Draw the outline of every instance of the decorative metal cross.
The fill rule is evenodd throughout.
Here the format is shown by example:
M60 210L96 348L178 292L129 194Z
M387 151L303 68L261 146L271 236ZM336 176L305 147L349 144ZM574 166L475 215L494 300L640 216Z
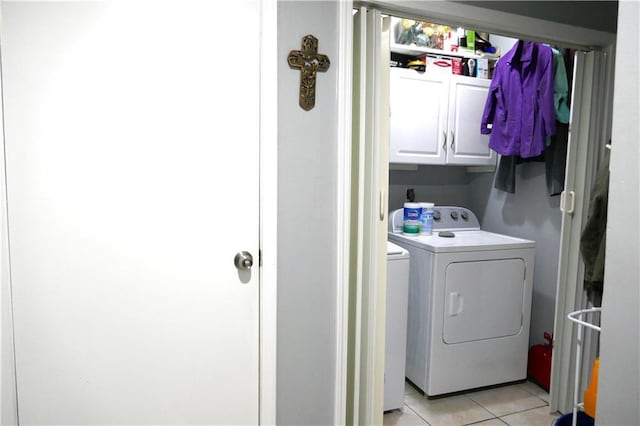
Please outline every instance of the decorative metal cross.
M301 51L291 51L288 56L288 64L293 69L299 69L301 72L300 85L299 104L304 110L308 111L314 108L315 104L315 92L317 71L326 72L330 66L330 59L325 55L317 53L318 47L318 39L312 35L307 35L303 38Z

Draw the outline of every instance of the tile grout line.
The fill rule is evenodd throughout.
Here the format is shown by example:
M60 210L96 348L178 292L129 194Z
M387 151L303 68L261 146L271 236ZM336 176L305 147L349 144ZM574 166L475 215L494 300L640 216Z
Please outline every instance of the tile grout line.
M537 407L533 407L516 411L510 413L506 413L501 415L499 415L490 410L489 408L485 407L478 403L480 405L486 410L497 417L498 418L509 416L513 414L517 414L532 410L539 409L539 408L548 407L548 403L544 403L546 404Z
M483 405L479 402L474 400L468 393L463 396L466 396L471 400L498 418L527 411L534 409L541 408L545 406L549 407L549 403L536 395L533 394L527 390L521 387L524 391L545 404L537 407L529 408L511 413L500 415L494 412L489 408Z
M404 405L412 411L417 417L423 421L424 421L427 426L431 426L432 425L415 410L408 404L407 405L406 401Z
M499 416L493 412L488 408L476 401L472 398L466 394L462 396L465 396L470 400L477 405L482 408L490 414L494 416L493 418L499 418ZM486 420L490 420L492 419L488 419Z
M524 413L530 411L536 410L541 408L548 407L548 403L547 405L528 409L515 412L514 413L506 414L502 416L498 417L498 418L502 419L503 417L507 417L512 415ZM551 413L549 413L549 415L554 415Z
M501 423L505 425L509 426L509 423L508 423L500 417L491 417L493 418L482 420L477 422L465 424L462 426L472 426L480 424L486 422L494 420L498 420Z
M471 426L475 425L489 421L494 420L498 420L503 422L504 423L499 417L495 416L493 417L491 417L491 418L478 421L471 423L467 423L462 426Z
M539 387L539 386L532 382L528 381L520 384L522 389L539 399L545 401L548 405L548 401L546 401L538 395L543 392L544 392L544 388L540 388L540 390L535 393L531 391L526 387L523 385L530 384L534 386ZM545 395L549 396L548 391Z

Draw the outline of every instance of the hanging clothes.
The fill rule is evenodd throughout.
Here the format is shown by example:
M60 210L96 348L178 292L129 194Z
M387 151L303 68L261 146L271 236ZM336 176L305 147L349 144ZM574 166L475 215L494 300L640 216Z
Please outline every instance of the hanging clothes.
M605 249L607 214L609 178L609 154L606 150L604 159L597 173L591 193L587 218L580 240L580 249L585 266L584 281L584 287L587 292L588 299L596 306L601 306L597 304L601 299L603 290L605 259Z
M541 162L545 162L546 155L546 151L540 155L535 157L523 158L519 156L501 156L497 167L494 183L494 188L510 193L515 193L516 187L516 166L524 163Z
M570 102L569 84L570 80L566 70L564 55L556 49L552 49L554 64L554 107L556 115L556 134L548 139L547 147L545 153L545 162L547 190L549 196L559 196L564 189L568 140L570 112L569 106ZM568 62L572 66L572 60Z
M561 194L564 189L569 129L569 125L557 121L556 126L556 134L552 138L551 144L545 149L545 173L547 188L547 192L549 196L556 196Z
M538 156L543 152L546 144L546 137L555 134L553 55L549 47L535 42L519 41L497 63L482 117L481 124L481 134L490 134L489 147L500 154L506 156L516 155L525 158Z
M552 48L553 60L554 84L554 108L556 119L559 122L565 124L569 123L570 111L568 104L569 86L565 63L563 54L559 50Z

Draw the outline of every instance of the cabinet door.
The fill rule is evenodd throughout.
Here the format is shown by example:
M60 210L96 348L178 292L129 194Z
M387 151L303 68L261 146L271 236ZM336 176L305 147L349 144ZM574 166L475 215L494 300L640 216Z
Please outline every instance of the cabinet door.
M429 164L445 164L446 130L446 124L448 108L448 75L421 73L409 69L391 68L390 79L390 147L389 162L394 163Z
M521 332L526 309L523 303L525 287L525 262L521 258L451 262L446 268L445 283L445 292L442 339L446 345L513 336Z
M481 118L491 80L460 76L451 76L450 88L448 130L447 164L456 165L496 165L496 153L488 148L489 136L480 134Z

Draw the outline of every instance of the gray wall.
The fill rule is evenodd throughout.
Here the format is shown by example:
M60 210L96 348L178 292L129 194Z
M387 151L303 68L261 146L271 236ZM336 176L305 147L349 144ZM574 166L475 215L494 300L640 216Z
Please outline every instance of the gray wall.
M336 24L338 20L339 2L278 2L278 130L279 134L278 223L278 253L277 400L277 423L283 425L333 424L336 336L336 242L337 110L337 90L338 50ZM319 52L328 55L331 61L329 72L318 73L316 107L307 113L298 106L300 72L287 66L287 56L290 50L300 50L302 38L311 33L319 39Z
M407 188L413 188L416 195L416 201L424 201L433 202L437 205L447 205L462 206L470 208L470 189L468 185L470 181L464 167L428 166L419 166L418 171L405 171L391 170L389 182L389 211L402 208L405 201L405 196Z
M601 360L596 418L597 425L640 425L640 371L639 367L640 305L640 253L639 246L640 224L639 210L640 202L639 192L640 182L638 167L640 156L638 143L640 107L638 76L640 72L637 43L640 38L638 27L640 20L640 2L620 2L620 19L618 25L618 46L634 46L634 54L620 54L616 59L612 138L613 144L610 160L610 182L604 291L600 356Z
M539 1L456 1L474 6L545 20L614 33L616 32L618 1Z
M479 218L482 228L489 231L534 240L536 244L530 335L530 344L544 343L543 332L553 333L556 289L561 225L561 214L559 208L559 197L549 197L547 193L544 163L527 163L516 166L516 191L513 195L493 188L493 173L472 175L470 184L471 208Z

